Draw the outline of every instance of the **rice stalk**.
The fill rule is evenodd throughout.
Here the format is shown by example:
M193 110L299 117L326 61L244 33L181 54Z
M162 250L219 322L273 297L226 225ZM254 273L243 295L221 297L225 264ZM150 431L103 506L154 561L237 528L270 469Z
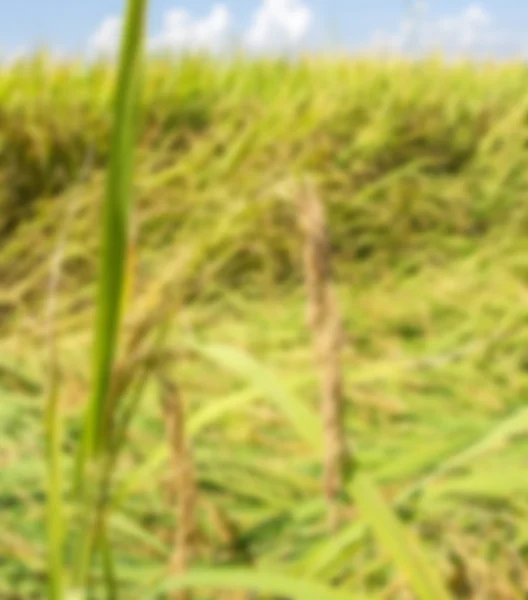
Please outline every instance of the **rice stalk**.
M48 483L48 505L47 509L48 525L48 543L50 590L50 600L63 600L67 585L64 547L67 531L67 524L63 496L64 485L63 476L63 462L61 454L61 446L63 442L62 421L60 401L60 372L58 352L57 317L57 299L64 262L65 249L72 222L80 205L76 196L69 205L52 260L47 295L46 343L48 350L48 380L46 418ZM87 159L81 177L90 166L90 159Z
M104 487L108 476L103 469L108 463L108 449L112 446L107 424L113 421L116 400L111 394L113 372L118 352L118 343L125 295L129 238L133 164L137 118L144 24L147 7L147 0L128 0L124 29L122 37L113 111L114 126L107 183L106 198L103 204L98 298L93 355L93 376L82 439L79 449L75 482L75 489L78 506L82 506L84 511L78 549L74 584L79 591L91 586L89 575L94 554L101 548L107 591L112 599L117 593L110 544L106 534L106 510L110 492Z
M196 553L198 533L197 516L197 491L193 460L186 436L185 429L185 413L181 393L175 384L164 377L162 381L161 398L167 438L171 453L175 487L177 498L177 527L174 539L174 547L169 572L172 576L184 574L191 565ZM189 591L184 589L171 593L171 600L190 600Z
M327 503L330 509L330 524L334 531L338 523L337 510L337 501L346 484L345 477L347 467L351 465L347 451L344 423L340 355L343 333L335 297L330 280L329 242L326 228L324 207L315 192L314 187L305 181L297 198L300 227L305 237L304 260L305 282L308 298L308 320L313 332L316 359L320 370L323 423L323 434L325 439L324 486ZM446 600L450 597L438 572L430 567L417 538L403 527L365 469L358 469L348 486L362 515L372 528L378 539L401 570L407 577L414 591L423 600Z
M330 528L335 531L339 523L339 499L344 490L344 482L350 459L344 427L344 410L341 353L343 341L343 330L335 293L332 286L328 236L324 208L312 184L306 181L302 185L297 198L297 209L299 226L304 236L304 272L307 303L308 324L312 331L316 363L319 371L320 383L321 411L324 437L323 488L328 506Z

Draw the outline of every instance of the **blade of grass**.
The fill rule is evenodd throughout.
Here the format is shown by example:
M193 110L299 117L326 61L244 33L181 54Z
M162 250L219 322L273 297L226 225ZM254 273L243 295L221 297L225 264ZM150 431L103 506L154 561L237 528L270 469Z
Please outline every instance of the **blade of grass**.
M88 466L100 455L105 446L104 422L113 368L117 353L119 331L123 309L130 223L133 160L136 130L143 32L148 0L128 0L124 31L121 41L119 64L113 110L114 128L111 142L110 163L105 201L103 205L98 298L93 355L93 378L85 417L83 436L79 449L74 482L77 501L84 511L86 520L79 541L75 582L78 589L85 586L94 548L97 544L98 528L93 528L94 493L86 494ZM104 519L96 518L96 522L104 528Z
M301 580L270 572L255 571L246 569L206 569L202 570L195 570L181 577L166 581L149 597L158 598L159 594L186 588L208 588L232 590L249 590L261 594L286 597L292 600L368 600L357 594L345 593L317 583L313 583L307 580Z
M193 341L186 341L187 345L200 356L245 381L269 400L274 403L290 422L292 426L297 432L300 438L304 439L309 445L320 450L322 443L322 427L314 411L288 391L280 382L273 372L259 364L253 357L239 349L226 345L214 344L202 345Z
M140 526L134 521L119 513L114 513L108 518L113 531L118 532L125 538L129 538L130 543L141 544L151 552L155 553L164 560L169 558L170 554L170 548L165 545L156 537L148 531Z
M54 378L48 397L46 416L47 442L48 488L48 505L47 509L48 533L49 570L50 586L50 600L61 600L64 596L65 583L64 578L64 538L65 530L64 511L62 493L62 474L61 443L62 435L59 411L59 402L58 385Z
M528 409L523 408L508 417L468 445L436 466L423 477L404 492L398 500L398 504L404 504L407 499L425 489L441 477L459 469L466 467L478 458L499 450L508 445L514 437L525 435L528 430Z
M58 343L56 327L57 298L64 260L66 242L75 213L79 206L79 202L71 202L68 208L64 225L61 229L56 249L52 257L47 308L47 341L49 356L49 378L47 394L46 420L47 453L46 462L48 469L48 503L47 507L50 596L51 600L62 600L66 586L66 572L64 562L64 545L67 526L63 496L63 468L61 450L63 438L59 391L60 383L60 376L58 360ZM92 160L87 160L83 170L87 170Z
M93 358L93 380L87 412L78 477L82 477L85 461L90 459L94 453L100 451L102 442L104 405L109 391L112 368L116 357L119 330L122 314L130 220L133 156L136 128L142 42L147 0L128 0L126 22L122 41L114 108L114 129L112 137L109 174L107 180L106 200L103 204L99 279Z
M100 544L102 557L103 573L106 597L110 600L117 600L118 596L118 590L116 573L111 544L108 538L106 527L101 531L100 540Z
M350 490L357 504L362 516L369 525L379 541L408 580L418 597L422 600L452 600L437 572L432 569L421 548L417 539L406 530L390 508L368 475L360 471L354 477Z

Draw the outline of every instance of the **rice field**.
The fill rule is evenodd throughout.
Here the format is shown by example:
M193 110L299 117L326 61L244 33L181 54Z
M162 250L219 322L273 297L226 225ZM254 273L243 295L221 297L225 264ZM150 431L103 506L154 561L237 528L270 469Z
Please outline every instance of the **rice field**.
M236 58L228 61L203 57L149 60L140 87L122 55L120 71L108 64L54 63L43 53L0 72L0 306L0 466L0 598L315 598L516 600L528 596L527 361L528 335L528 72L523 64L446 64L437 56L417 61L306 57L297 61ZM331 279L344 333L341 351L342 433L354 463L338 496L339 522L329 529L320 412L320 377L307 310L298 186L308 178L326 212ZM114 104L116 74L138 94L139 106ZM86 431L97 382L101 385L92 439ZM106 355L102 341L121 329L116 347ZM132 205L115 204L122 221L112 213L110 200L132 197ZM81 439L98 469L82 458Z

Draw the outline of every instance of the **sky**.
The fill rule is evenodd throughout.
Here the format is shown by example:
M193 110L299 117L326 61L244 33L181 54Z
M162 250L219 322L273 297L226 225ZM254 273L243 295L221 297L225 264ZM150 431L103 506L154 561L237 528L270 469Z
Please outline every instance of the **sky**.
M351 52L417 53L440 49L449 55L508 57L513 55L528 58L528 2L523 0L237 0L151 0L149 9L148 50L177 52L192 50L223 52L235 45L253 53L326 50L343 50ZM46 46L58 55L82 54L89 56L114 54L118 43L123 0L7 0L3 3L0 24L0 55L9 60L29 52L36 47Z

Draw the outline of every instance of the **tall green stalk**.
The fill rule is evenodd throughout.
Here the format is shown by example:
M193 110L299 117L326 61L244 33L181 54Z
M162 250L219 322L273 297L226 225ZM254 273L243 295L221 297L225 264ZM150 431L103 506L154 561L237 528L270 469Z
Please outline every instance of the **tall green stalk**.
M65 530L63 497L61 453L61 426L59 410L59 398L56 379L53 377L48 396L48 401L46 415L47 451L47 466L48 470L47 485L48 489L47 512L48 558L49 580L49 600L62 600L64 596L65 582L64 557L64 538Z
M106 198L103 204L97 313L93 357L93 375L90 399L86 416L83 444L84 458L88 460L100 452L103 446L103 415L110 384L111 374L117 353L117 345L122 313L130 218L133 161L137 119L137 111L143 31L147 0L128 0L126 22L122 41L114 106L114 129L112 137L109 172L107 182Z
M114 125L111 143L110 161L105 200L103 204L101 223L101 242L96 321L94 335L92 383L84 424L83 436L79 450L75 478L76 499L86 519L82 527L75 579L78 589L85 586L94 550L100 540L95 539L102 533L93 528L93 523L101 523L104 529L104 520L93 512L105 509L97 503L99 477L92 479L93 473L100 473L105 461L105 453L109 441L105 435L105 421L112 408L109 404L112 373L117 357L119 336L124 300L130 221L133 165L142 56L142 43L148 0L128 0L121 44L113 112Z

